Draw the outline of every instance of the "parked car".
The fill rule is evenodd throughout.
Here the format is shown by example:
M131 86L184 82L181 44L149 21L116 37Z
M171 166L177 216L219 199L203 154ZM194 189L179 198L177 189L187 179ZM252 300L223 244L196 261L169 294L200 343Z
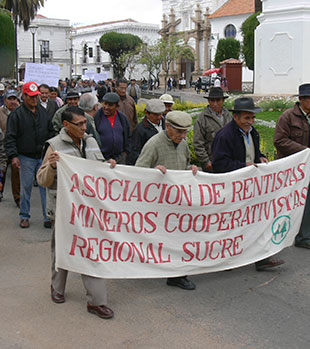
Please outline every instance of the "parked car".
M212 86L213 86L214 80L214 78L210 76L200 76L202 84L202 89L205 90L207 86L207 90L208 89ZM196 86L197 80L192 82L192 87L195 88Z

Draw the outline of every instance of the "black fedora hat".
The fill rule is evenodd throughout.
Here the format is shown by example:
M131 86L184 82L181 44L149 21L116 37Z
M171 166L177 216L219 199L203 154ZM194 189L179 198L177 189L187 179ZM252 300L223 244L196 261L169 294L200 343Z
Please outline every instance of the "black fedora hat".
M80 95L77 90L73 89L69 90L67 94L65 99L75 98L79 98L80 96Z
M249 97L240 97L242 98L237 98L234 103L234 109L232 109L229 111L235 112L242 111L246 111L254 113L257 113L261 111L261 108L257 107L255 107L254 103L253 98Z
M300 96L298 97L306 96L310 96L310 83L306 83L299 86L299 93L296 95L293 96Z
M219 98L218 99L222 98L224 99L229 97L230 96L225 96L221 87L211 87L209 91L209 94L206 96L203 97L208 99L211 98L217 99L215 98Z

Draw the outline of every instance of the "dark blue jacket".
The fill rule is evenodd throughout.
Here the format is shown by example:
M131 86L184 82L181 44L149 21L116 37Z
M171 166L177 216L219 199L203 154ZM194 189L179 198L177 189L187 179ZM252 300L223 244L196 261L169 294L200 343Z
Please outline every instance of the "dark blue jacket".
M237 124L232 120L219 131L216 135L212 145L212 164L214 172L219 173L229 172L235 170L242 168L246 166L246 151L244 143L244 138ZM255 163L260 163L260 158L265 156L259 150L260 141L259 140L259 134L253 126L251 132L251 133L255 149Z
M123 148L122 153L118 155L115 159L118 163L125 164L126 162L127 157L131 150L131 137L129 121L125 115L119 111L117 111L117 113L116 117L118 117L122 126L123 130ZM108 118L105 115L102 108L100 108L97 112L94 119L97 131L99 134L99 125L102 117ZM103 135L99 135L103 137L105 136ZM109 132L108 129L107 132Z

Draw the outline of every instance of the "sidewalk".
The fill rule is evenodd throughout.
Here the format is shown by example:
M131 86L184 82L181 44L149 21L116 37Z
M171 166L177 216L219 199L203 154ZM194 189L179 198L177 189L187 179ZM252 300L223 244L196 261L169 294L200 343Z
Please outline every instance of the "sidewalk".
M207 99L203 97L207 95L204 91L199 94L192 88L189 88L181 90L178 89L165 92L172 95L174 99L179 99L182 101L191 101L195 103L207 103ZM286 94L274 94L276 95L262 94L240 93L240 95L233 93L235 94L230 94L236 98L239 96L248 97L252 97L255 102L261 99L266 98L274 97L275 98L283 98L292 97L292 95ZM159 88L152 91L148 90L142 91L142 95L147 94L151 98L158 98L165 93L163 88Z

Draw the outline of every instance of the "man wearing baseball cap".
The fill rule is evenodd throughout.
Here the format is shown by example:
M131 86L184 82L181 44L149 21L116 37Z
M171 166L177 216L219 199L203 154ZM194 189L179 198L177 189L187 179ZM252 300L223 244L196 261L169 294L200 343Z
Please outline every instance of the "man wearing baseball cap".
M0 128L5 136L7 125L7 120L9 116L19 105L18 95L18 91L13 89L6 89L4 96L4 105L0 109ZM16 204L19 208L20 196L20 187L19 170L15 167L11 167L11 181L12 193ZM3 173L2 182L3 186L0 192L0 200L2 200L5 183L6 175L7 171L5 170Z
M32 189L33 179L42 162L41 155L43 146L48 139L54 136L54 130L47 111L40 105L38 105L38 97L40 94L38 86L35 82L28 82L23 85L23 103L13 111L8 119L5 143L5 147L7 155L11 161L12 167L18 168L20 173L20 188L21 192L20 203L20 228L28 228L30 225L29 221L30 215L30 202ZM51 228L51 223L46 214L46 198L45 189L39 186L44 220L44 227Z
M163 113L163 117L165 118L168 112L172 111L172 107L174 103L173 97L170 95L168 94L164 94L160 96L159 99L160 100L164 103L165 107L165 111Z
M219 173L229 172L235 170L248 166L256 165L258 163L267 163L268 161L260 151L260 147L259 134L253 126L255 119L255 113L262 111L259 107L255 107L253 99L249 97L242 97L235 100L233 112L233 120L223 127L215 136L212 146L212 161L214 172ZM269 257L255 263L256 269L257 271L261 271L278 266L284 263L284 261L280 259L274 259Z
M190 152L186 140L186 134L192 126L192 119L190 115L185 112L179 111L172 111L167 114L166 121L166 130L162 131L150 138L144 146L139 157L138 158L136 164L137 167L155 168L165 174L167 170L191 170L195 176L197 172L197 166L190 164ZM186 290L194 290L196 287L194 283L185 276L167 278L167 285L179 287Z
M1 82L0 85L0 107L3 106L4 102L4 95L5 87Z
M165 129L165 121L163 117L163 113L165 110L165 104L161 100L155 99L151 99L146 102L145 113L145 117L135 128L132 135L132 149L128 157L127 165L134 165L144 145L148 140L159 132Z
M274 144L277 150L277 158L282 158L298 152L310 147L310 83L306 83L299 86L299 93L297 94L299 101L295 103L294 107L287 110L279 117L276 125L274 137ZM295 247L310 249L310 189L308 191L305 208L303 217L299 232L295 238Z

